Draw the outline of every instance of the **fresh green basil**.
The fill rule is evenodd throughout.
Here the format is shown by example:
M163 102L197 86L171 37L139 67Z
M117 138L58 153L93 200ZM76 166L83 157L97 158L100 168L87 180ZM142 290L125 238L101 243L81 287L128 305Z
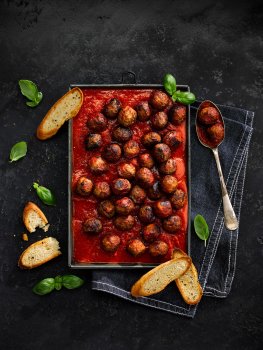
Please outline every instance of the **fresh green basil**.
M29 101L25 103L29 106L32 107L33 107L37 106L41 101L43 97L43 93L39 92L37 87L36 84L29 80L19 80L19 84L21 92Z
M174 77L170 74L166 74L164 78L164 80L163 84L165 88L166 91L171 95L173 95L175 93L176 89L176 81Z
M63 276L62 277L62 284L65 288L70 289L74 289L79 287L83 285L84 282L85 281L77 276L73 275L65 275Z
M39 282L33 287L33 291L34 293L42 296L47 294L51 292L55 289L57 290L61 290L62 286L66 288L67 289L74 289L80 287L84 284L84 280L74 275L65 275L63 276L57 276L54 278L48 278L44 279Z
M56 199L53 193L47 188L36 183L33 183L33 186L36 190L38 196L44 204L49 205L56 205Z
M60 290L62 287L62 277L60 276L56 276L55 279L55 285L54 285L56 290Z
M206 242L208 238L210 233L209 230L207 223L205 219L202 215L199 214L195 216L194 221L194 225L195 231L198 237L202 240L204 240L206 247Z
M27 143L24 141L22 141L17 143L11 148L10 155L10 162L16 161L25 156L27 152Z
M37 283L33 288L33 292L36 294L41 295L45 295L53 291L55 287L55 279L53 278L46 278Z
M187 91L185 92L178 90L176 90L176 79L170 74L166 74L164 78L163 84L166 91L171 97L174 102L178 101L179 102L186 105L193 103L195 100L196 99L194 94L190 92Z

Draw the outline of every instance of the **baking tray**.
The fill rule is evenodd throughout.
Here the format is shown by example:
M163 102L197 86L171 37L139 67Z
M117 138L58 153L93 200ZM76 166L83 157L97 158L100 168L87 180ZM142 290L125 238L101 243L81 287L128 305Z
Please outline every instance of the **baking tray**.
M78 263L74 261L73 257L74 245L72 227L72 176L72 129L73 121L70 119L68 126L68 264L70 268L77 269L119 269L117 268L125 269L152 268L159 264L148 263L150 264L144 263ZM190 107L188 104L187 109L187 145L186 149L187 155L187 176L188 198L188 217L187 240L187 252L190 257L191 249L190 243L191 241L191 162L190 139ZM119 84L71 84L70 89L77 87L81 88L100 89L163 89L163 85L159 84L136 84L138 83L126 84L123 83ZM177 85L177 88L183 91L190 91L190 87L187 85ZM135 82L135 75L131 72L127 72L132 74ZM123 75L122 80L123 82Z

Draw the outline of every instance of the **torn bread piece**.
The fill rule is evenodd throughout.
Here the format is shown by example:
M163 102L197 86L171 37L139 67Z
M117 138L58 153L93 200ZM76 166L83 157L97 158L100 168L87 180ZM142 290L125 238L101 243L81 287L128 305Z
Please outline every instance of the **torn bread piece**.
M32 202L28 202L25 207L23 213L23 221L27 229L30 233L35 232L38 227L42 229L46 232L48 231L49 227L48 221L45 215L37 205Z

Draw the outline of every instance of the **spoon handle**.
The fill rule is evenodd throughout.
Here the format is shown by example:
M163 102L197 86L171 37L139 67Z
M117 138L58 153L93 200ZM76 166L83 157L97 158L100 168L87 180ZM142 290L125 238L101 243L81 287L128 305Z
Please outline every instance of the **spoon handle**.
M212 150L215 158L218 171L220 180L222 194L223 204L224 217L225 221L225 225L228 230L236 230L238 227L238 221L231 203L229 197L225 183L223 175L221 166L218 152L218 148L213 148Z

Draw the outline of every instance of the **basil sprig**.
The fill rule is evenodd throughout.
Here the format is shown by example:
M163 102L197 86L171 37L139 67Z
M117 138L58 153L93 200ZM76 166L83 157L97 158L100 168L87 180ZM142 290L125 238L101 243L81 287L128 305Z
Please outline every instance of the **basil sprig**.
M35 188L38 196L44 204L49 205L56 205L56 198L54 194L47 188L43 186L41 186L37 183L34 182L33 184L34 190Z
M36 84L29 80L19 80L19 84L21 92L29 101L26 102L26 104L30 107L34 107L38 105L41 101L43 97L43 96L42 92L39 92L37 87Z
M176 90L177 88L176 84L176 80L173 75L169 74L166 74L164 78L163 84L166 91L172 98L172 99L175 103L177 101L183 104L187 105L193 103L195 100L196 99L194 94L190 92L186 91L186 92L178 90Z
M74 275L65 275L63 276L57 276L54 278L47 278L40 281L33 287L33 292L38 295L45 295L50 293L55 289L60 291L63 287L67 289L75 289L80 287L84 284L84 280Z
M195 216L194 221L194 225L195 231L198 237L202 240L204 240L206 247L206 242L208 238L210 233L209 230L207 223L205 219L202 215L199 214Z
M25 156L27 152L27 143L24 141L22 141L17 143L11 148L10 155L10 162L16 161Z

